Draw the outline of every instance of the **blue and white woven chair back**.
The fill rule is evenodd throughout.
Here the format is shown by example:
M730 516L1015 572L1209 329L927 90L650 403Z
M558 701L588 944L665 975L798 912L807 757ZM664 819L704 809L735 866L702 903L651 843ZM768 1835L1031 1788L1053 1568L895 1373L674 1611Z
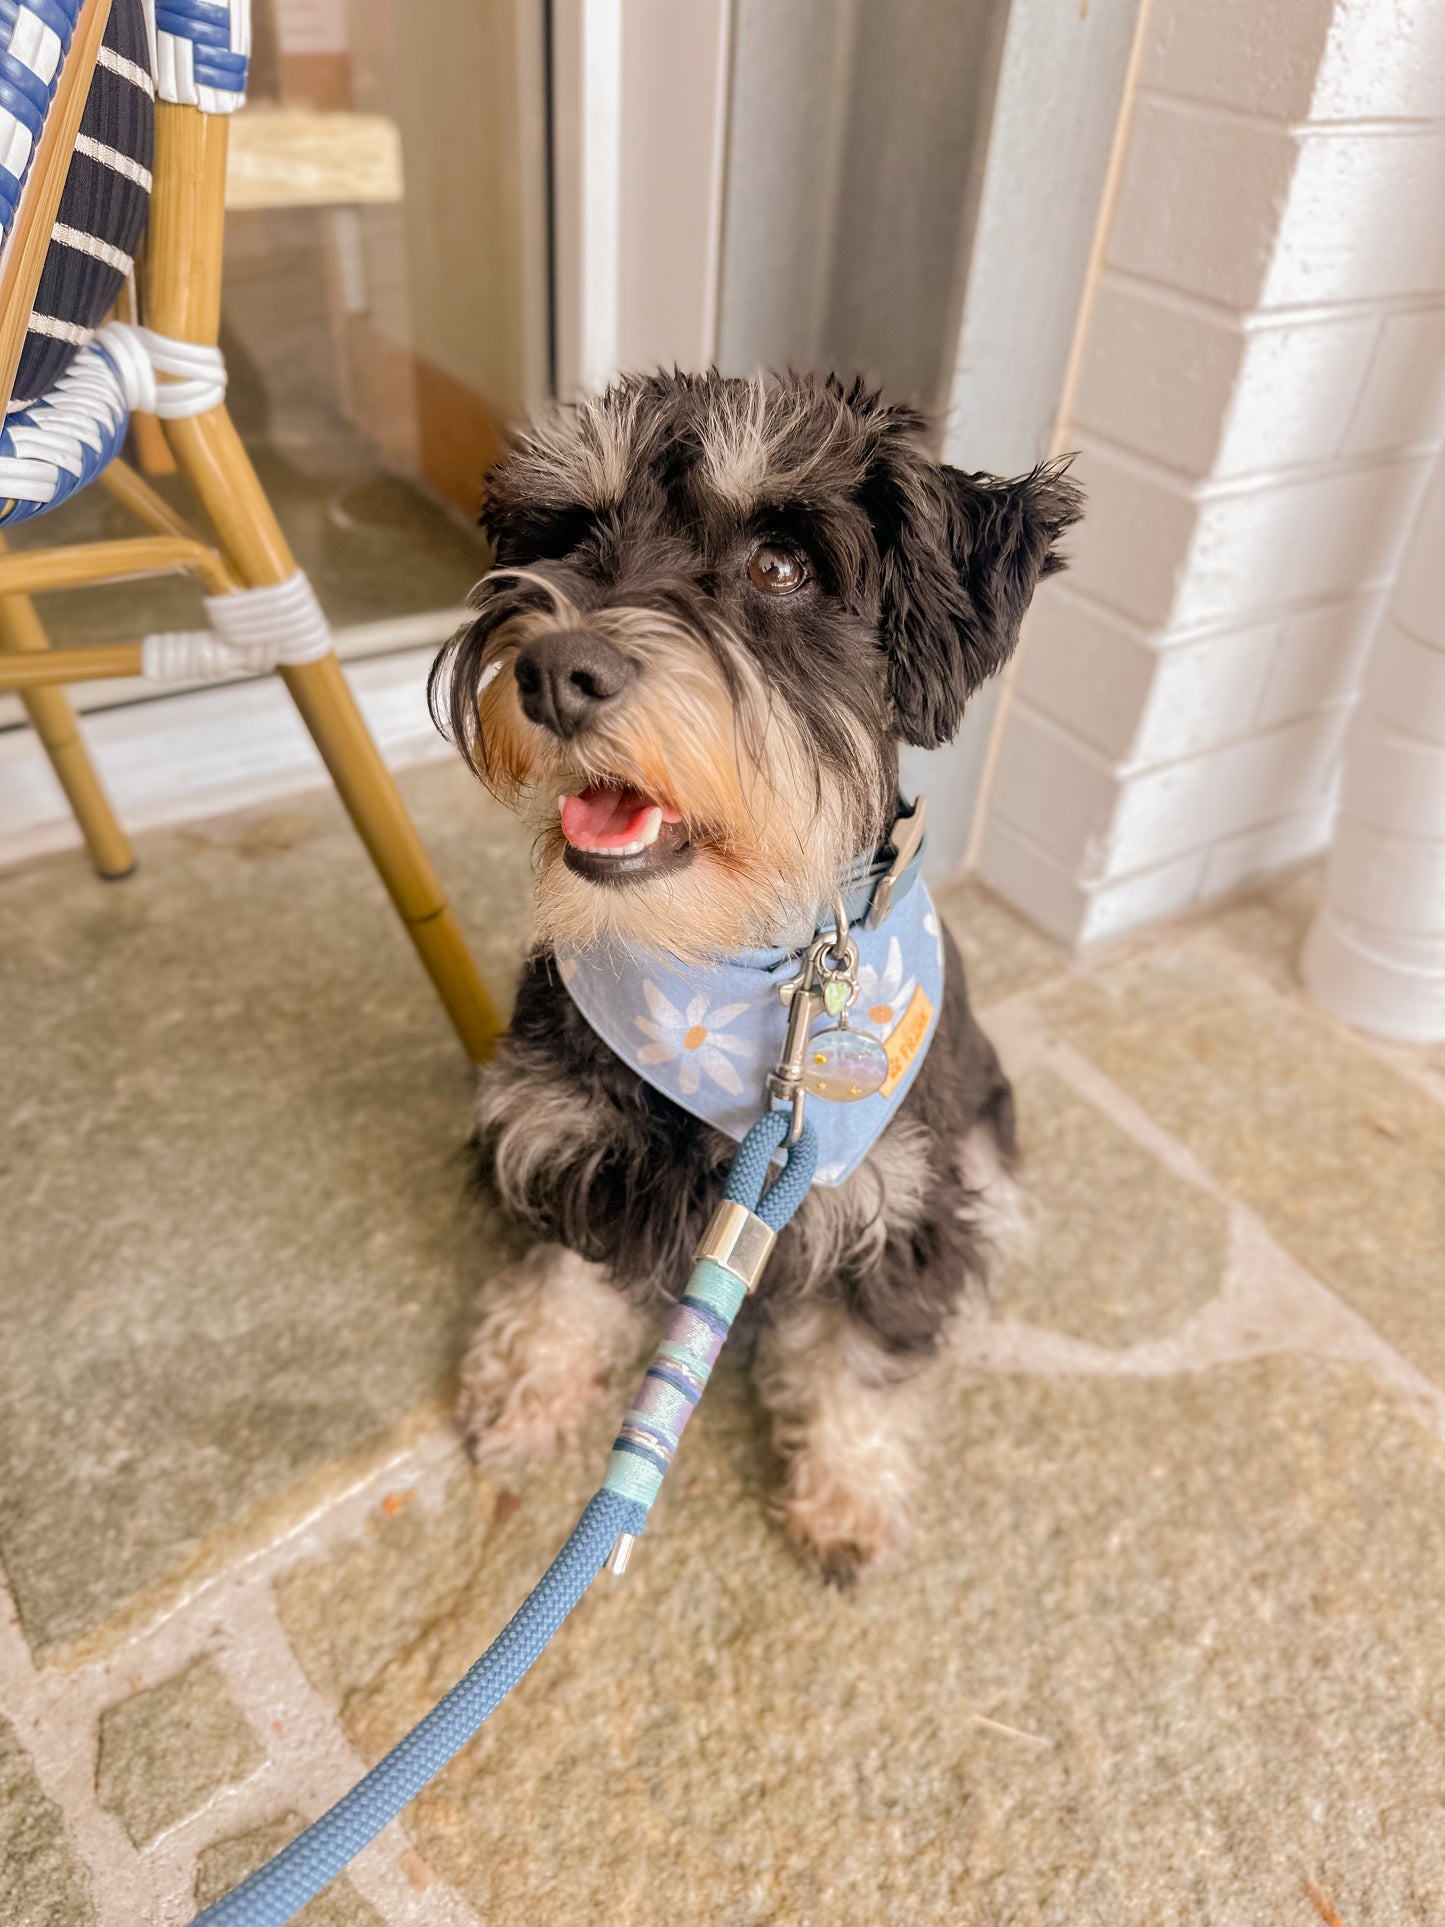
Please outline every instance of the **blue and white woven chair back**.
M154 407L154 378L143 350L152 337L117 323L102 327L129 275L148 218L154 148L154 103L157 97L220 114L244 104L249 35L249 0L223 6L207 0L113 0L41 275L0 443L0 522L11 523L45 512L93 480L120 450L132 407ZM9 240L20 198L80 11L80 0L0 0L0 249ZM224 375L208 386L216 401L224 391Z
M245 104L250 43L250 0L229 0L229 5L213 0L146 0L146 10L153 20L156 82L161 100L196 106L208 113L231 113Z

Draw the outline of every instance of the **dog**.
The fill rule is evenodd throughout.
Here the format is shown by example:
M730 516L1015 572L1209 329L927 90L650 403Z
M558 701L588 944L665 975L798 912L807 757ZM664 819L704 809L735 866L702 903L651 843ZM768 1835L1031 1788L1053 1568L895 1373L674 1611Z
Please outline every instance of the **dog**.
M480 1170L532 1246L496 1279L461 1374L459 1425L479 1463L540 1456L574 1440L585 1411L640 1348L646 1321L682 1289L693 1249L721 1197L734 1139L622 1058L585 1017L565 980L567 958L660 957L673 969L806 945L851 863L884 843L898 814L898 746L947 744L971 695L1009 659L1036 582L1063 564L1056 545L1083 505L1060 460L1010 481L940 465L928 453L924 417L863 383L791 375L742 380L711 373L625 376L600 396L538 418L487 480L483 518L496 559L431 675L432 712L494 795L528 814L536 833L536 945L523 968L509 1036L481 1077L474 1142ZM782 1466L778 1505L786 1530L827 1579L843 1585L905 1545L929 1364L989 1254L978 1187L979 1157L1006 1171L1016 1159L1013 1096L995 1052L971 1014L958 950L939 932L943 991L929 1047L883 1133L843 1183L813 1188L779 1242L748 1313L753 1376ZM767 1104L761 1080L745 1093L754 1113Z

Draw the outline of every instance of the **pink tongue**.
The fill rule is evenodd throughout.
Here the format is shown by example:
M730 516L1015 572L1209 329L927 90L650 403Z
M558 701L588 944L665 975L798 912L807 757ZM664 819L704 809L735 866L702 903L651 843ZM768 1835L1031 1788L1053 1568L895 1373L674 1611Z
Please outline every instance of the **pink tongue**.
M578 794L564 797L561 809L561 826L566 839L574 844L584 837L592 848L629 844L641 835L649 812L653 806L652 800L633 788L592 786Z

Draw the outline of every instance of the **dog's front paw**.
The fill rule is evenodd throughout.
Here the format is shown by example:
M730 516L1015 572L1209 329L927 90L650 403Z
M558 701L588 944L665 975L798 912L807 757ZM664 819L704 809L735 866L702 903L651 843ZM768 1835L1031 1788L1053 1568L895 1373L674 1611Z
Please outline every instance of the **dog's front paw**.
M575 1443L589 1409L610 1384L610 1367L630 1355L637 1342L637 1317L603 1277L599 1268L556 1245L541 1245L492 1283L490 1306L462 1366L456 1418L469 1451L478 1462L496 1463L549 1456Z
M455 1418L472 1459L491 1464L552 1456L577 1440L587 1409L609 1384L608 1373L569 1359L559 1366L527 1361L496 1342L496 1334L483 1327L463 1364Z
M911 1529L907 1497L891 1468L833 1465L813 1451L803 1450L791 1459L779 1500L779 1511L786 1533L826 1582L843 1589L852 1585L870 1568L894 1560L907 1545Z

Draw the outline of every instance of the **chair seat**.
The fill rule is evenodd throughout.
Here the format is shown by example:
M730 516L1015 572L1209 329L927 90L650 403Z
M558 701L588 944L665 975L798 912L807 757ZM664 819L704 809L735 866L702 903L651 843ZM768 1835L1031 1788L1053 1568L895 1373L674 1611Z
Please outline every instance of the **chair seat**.
M0 434L0 504L9 498L9 509L0 508L0 524L8 526L45 512L93 481L120 451L126 435L130 411L123 365L108 348L103 335L78 349L71 347L69 364L46 395L7 412Z
M73 358L58 382L46 395L9 412L0 428L0 524L18 522L44 512L91 482L121 449L131 411L139 409L169 421L204 413L223 402L227 381L224 358L214 346L171 339L132 324L110 321Z

